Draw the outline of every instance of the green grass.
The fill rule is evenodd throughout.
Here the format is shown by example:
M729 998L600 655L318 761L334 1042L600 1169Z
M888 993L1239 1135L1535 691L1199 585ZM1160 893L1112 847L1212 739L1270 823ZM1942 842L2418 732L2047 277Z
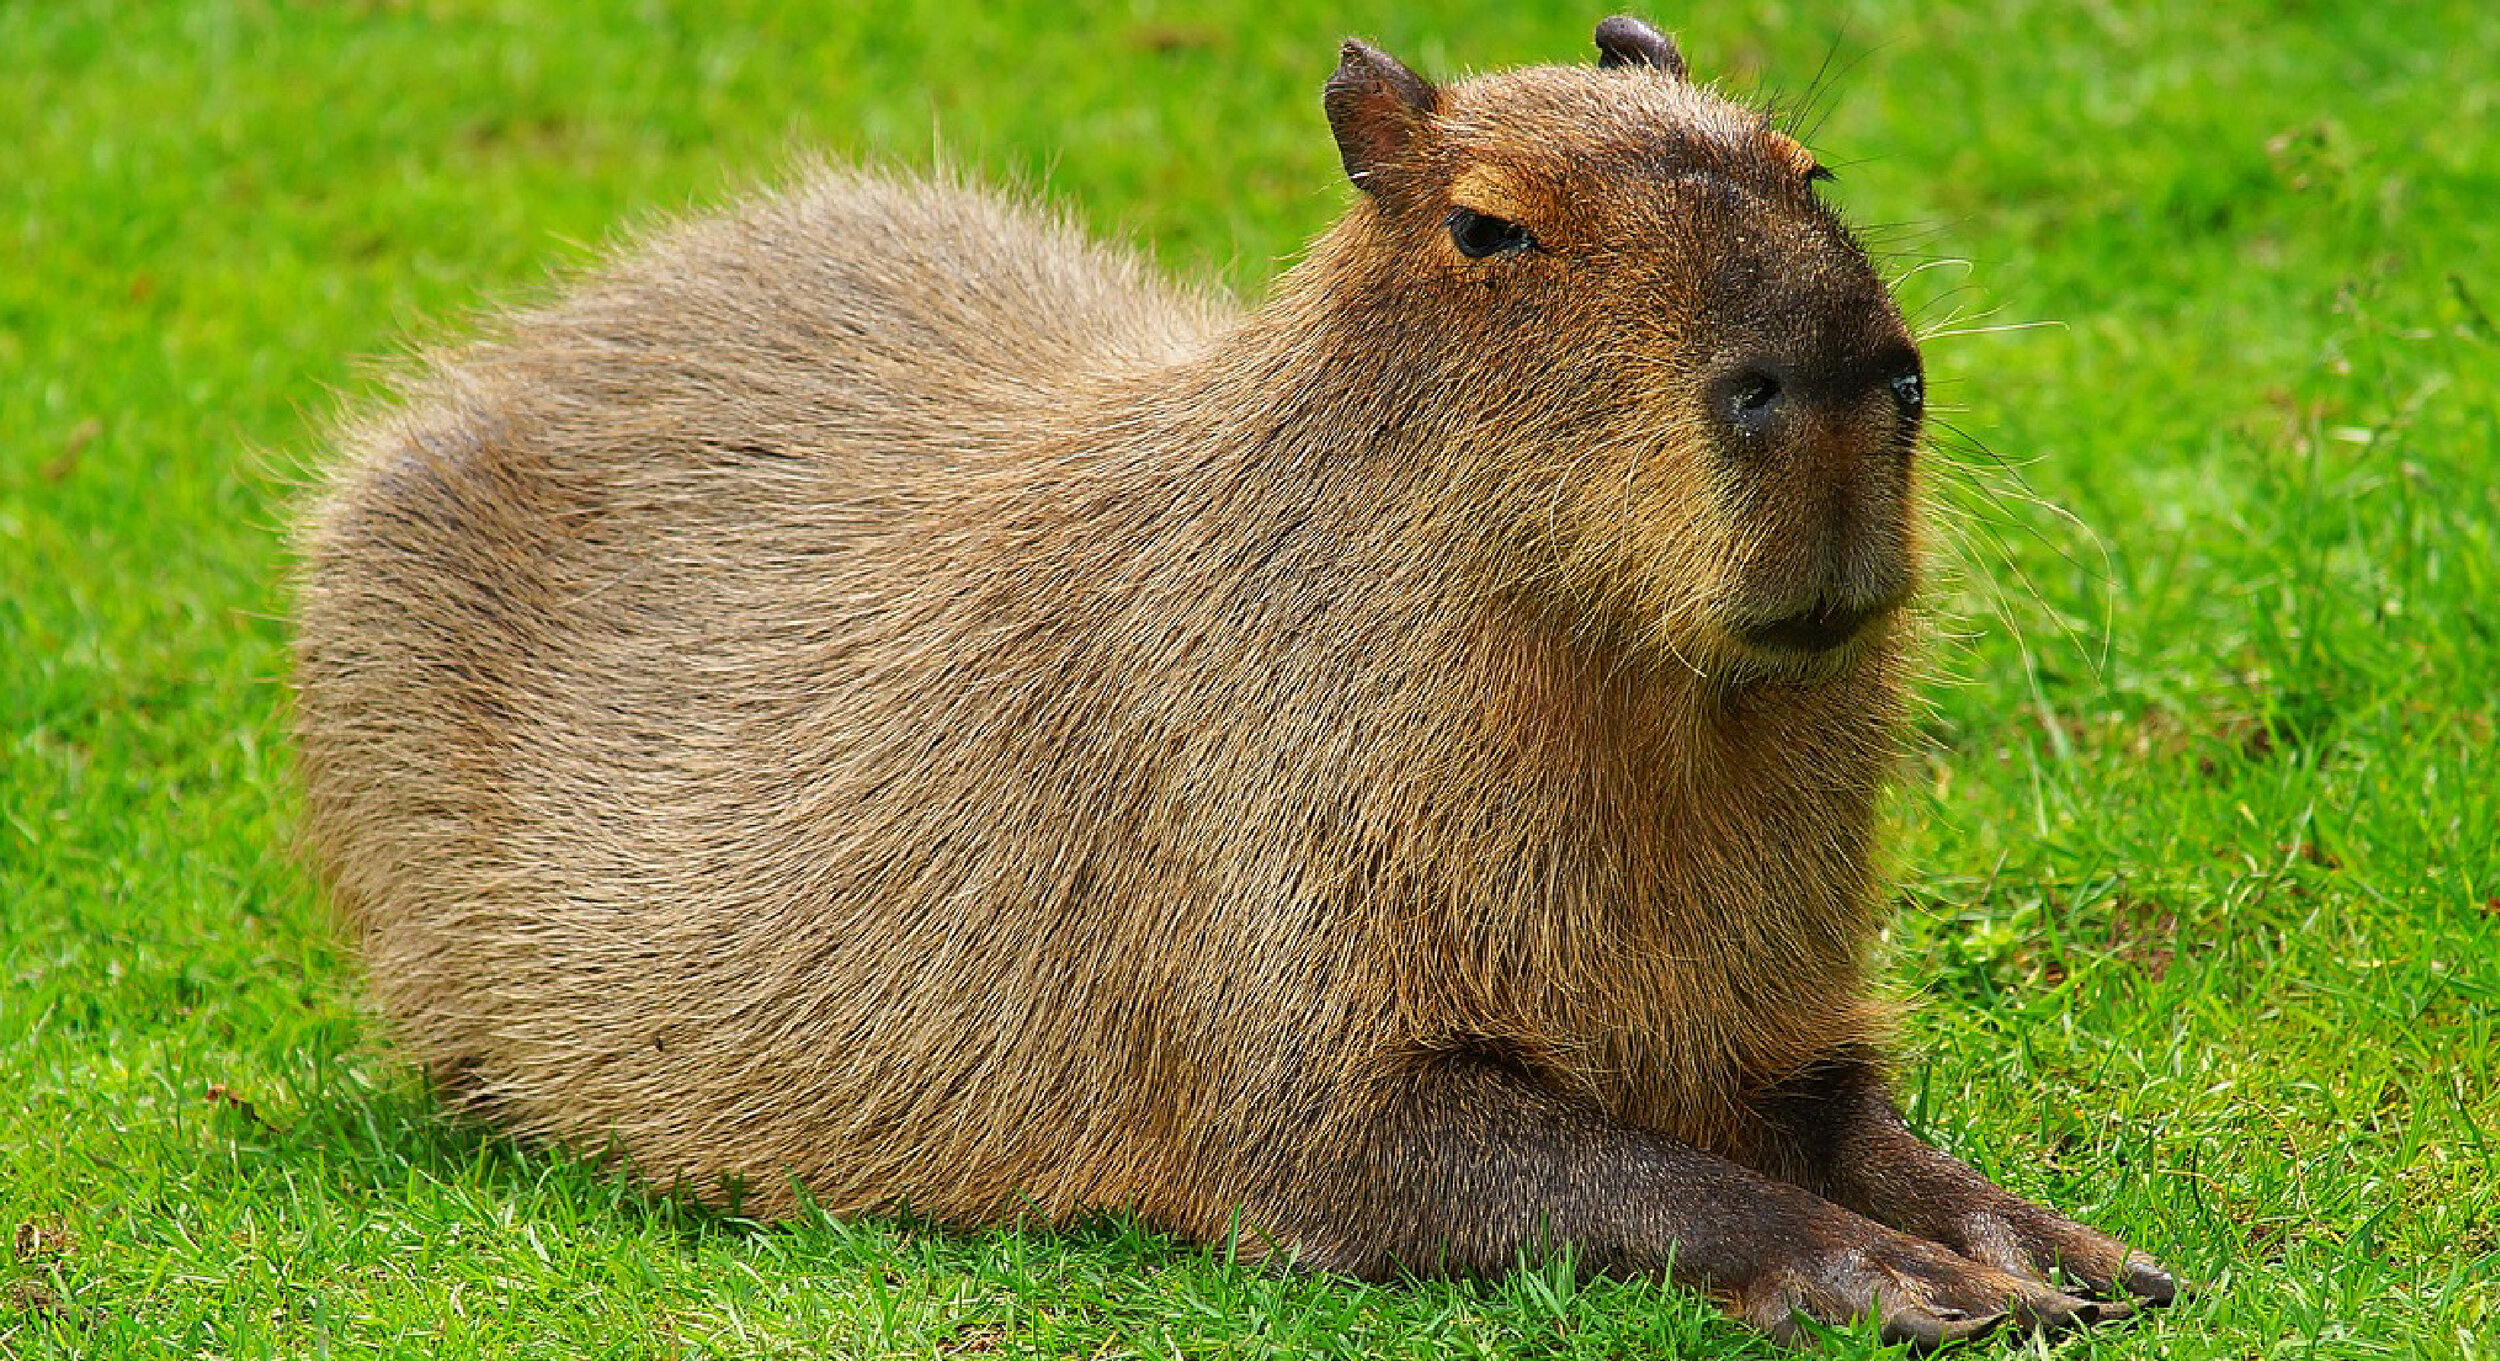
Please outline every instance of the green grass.
M0 1355L1506 1355L1760 1355L1768 1349L1672 1290L1539 1273L1496 1285L1371 1288L1268 1274L1115 1222L1056 1232L949 1234L898 1221L758 1227L644 1200L593 1165L443 1122L359 1008L352 970L288 856L281 469L316 455L319 420L407 335L529 289L629 220L716 199L814 147L1025 180L1188 272L1251 291L1347 198L1314 98L1342 31L1363 30L1432 71L1584 56L1592 8L1501 2L1068 6L620 3L18 0L0 14L0 1191ZM1998 1177L2160 1251L2207 1290L2145 1326L2062 1345L2066 1355L2334 1358L2500 1356L2500 270L2500 10L2460 4L1754 3L1665 11L1700 69L1747 93L1798 95L1837 52L1816 144L1844 171L1837 194L1888 248L1924 321L1946 330L2049 324L1934 339L1928 359L1954 428L1939 448L1959 567L1940 594L1953 619L1903 794L1894 977L1924 998L1904 1038L1913 1119Z

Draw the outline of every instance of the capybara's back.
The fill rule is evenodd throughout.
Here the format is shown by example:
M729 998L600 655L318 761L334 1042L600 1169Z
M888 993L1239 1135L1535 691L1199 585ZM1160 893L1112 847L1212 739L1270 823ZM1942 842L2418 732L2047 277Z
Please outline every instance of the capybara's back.
M1864 957L1881 921L1869 863L1918 563L1919 354L1881 282L1817 187L1829 174L1764 116L1691 84L1674 43L1636 20L1607 20L1596 66L1533 68L1441 87L1351 42L1324 99L1356 203L1252 312L1181 292L1044 215L955 184L839 171L644 240L564 294L425 364L392 410L359 423L305 530L297 688L308 841L398 1035L454 1099L516 1130L623 1153L643 1176L777 1214L803 1193L836 1213L901 1204L958 1224L1104 1208L1337 1271L1496 1270L1567 1244L1590 1271L1678 1272L1766 1327L1880 1310L1889 1335L1933 1342L2012 1316L2059 1326L2169 1289L2118 1243L2013 1198L1909 1135L1885 1096ZM2108 1297L2094 1304L2055 1289L2052 1268Z
M1070 1062L1103 1047L1112 1020L1034 986L1077 942L1050 924L1105 836L1133 835L1120 779L1073 783L1035 721L1089 726L1079 638L1016 615L1001 597L1053 538L1119 534L1117 511L998 499L1024 459L1065 457L1070 494L1099 479L1082 450L1034 447L1054 415L1203 345L1211 311L1053 221L955 186L826 172L787 196L659 236L562 302L523 315L414 384L407 408L364 426L308 529L298 686L311 839L361 940L381 1005L449 1089L527 1130L622 1144L652 1176L745 1177L753 1205L785 1205L793 1174L835 1207L863 1207L906 1189L937 1211L983 1215L1046 1179L1066 1149L1019 1135L1050 1111L1133 1121L1161 1075ZM1158 967L1151 958L1111 957L1105 970Z

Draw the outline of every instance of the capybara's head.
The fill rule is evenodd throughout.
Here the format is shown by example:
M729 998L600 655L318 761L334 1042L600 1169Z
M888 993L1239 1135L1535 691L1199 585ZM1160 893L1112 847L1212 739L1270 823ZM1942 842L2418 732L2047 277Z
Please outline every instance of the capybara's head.
M1599 60L1583 67L1533 67L1436 87L1377 49L1350 41L1324 95L1328 117L1361 202L1316 258L1343 323L1359 330L1383 367L1422 389L1406 409L1447 425L1450 450L1522 549L1517 570L1573 592L1610 625L1643 633L1697 669L1744 679L1832 675L1888 626L1917 579L1916 499L1911 469L1924 407L1921 359L1910 332L1859 244L1817 190L1831 174L1764 112L1695 86L1673 41L1634 19L1614 18L1598 27Z

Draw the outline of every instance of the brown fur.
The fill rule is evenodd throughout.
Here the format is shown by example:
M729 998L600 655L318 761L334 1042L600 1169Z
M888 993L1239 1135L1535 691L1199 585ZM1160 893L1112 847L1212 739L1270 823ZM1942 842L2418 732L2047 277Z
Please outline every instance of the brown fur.
M1778 1171L1772 1095L1874 1039L1872 817L1902 701L1899 601L1916 563L1911 422L1847 393L1769 455L1735 454L1704 417L1702 383L1733 356L1767 347L1854 363L1910 344L1864 257L1803 177L1812 159L1763 120L1643 58L1636 34L1612 69L1531 68L1436 90L1351 48L1329 107L1364 194L1254 312L1179 290L1057 220L956 183L841 170L642 241L566 296L434 361L395 408L363 418L305 528L298 693L309 836L396 1030L445 1085L523 1132L621 1149L654 1181L746 1185L751 1209L912 1207L956 1223L1116 1206L1202 1239L1243 1218L1312 1262L1372 1273L1435 1242L1463 1261L1470 1229L1391 1196L1370 1239L1341 1225L1365 1191L1317 1174L1387 1140L1415 1075L1454 1055L1496 1063L1572 1115ZM1744 643L1742 629L1844 597L1883 608L1848 644L1809 655ZM1454 251L1443 217L1459 199L1536 227L1532 253L1481 261Z

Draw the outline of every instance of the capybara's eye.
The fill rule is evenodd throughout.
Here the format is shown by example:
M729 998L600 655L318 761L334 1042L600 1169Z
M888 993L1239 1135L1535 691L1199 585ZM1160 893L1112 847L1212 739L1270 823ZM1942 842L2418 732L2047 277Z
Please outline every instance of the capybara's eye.
M1525 250L1535 246L1534 238L1527 229L1515 223L1461 207L1453 209L1446 220L1454 245L1466 257L1479 259L1501 253Z

